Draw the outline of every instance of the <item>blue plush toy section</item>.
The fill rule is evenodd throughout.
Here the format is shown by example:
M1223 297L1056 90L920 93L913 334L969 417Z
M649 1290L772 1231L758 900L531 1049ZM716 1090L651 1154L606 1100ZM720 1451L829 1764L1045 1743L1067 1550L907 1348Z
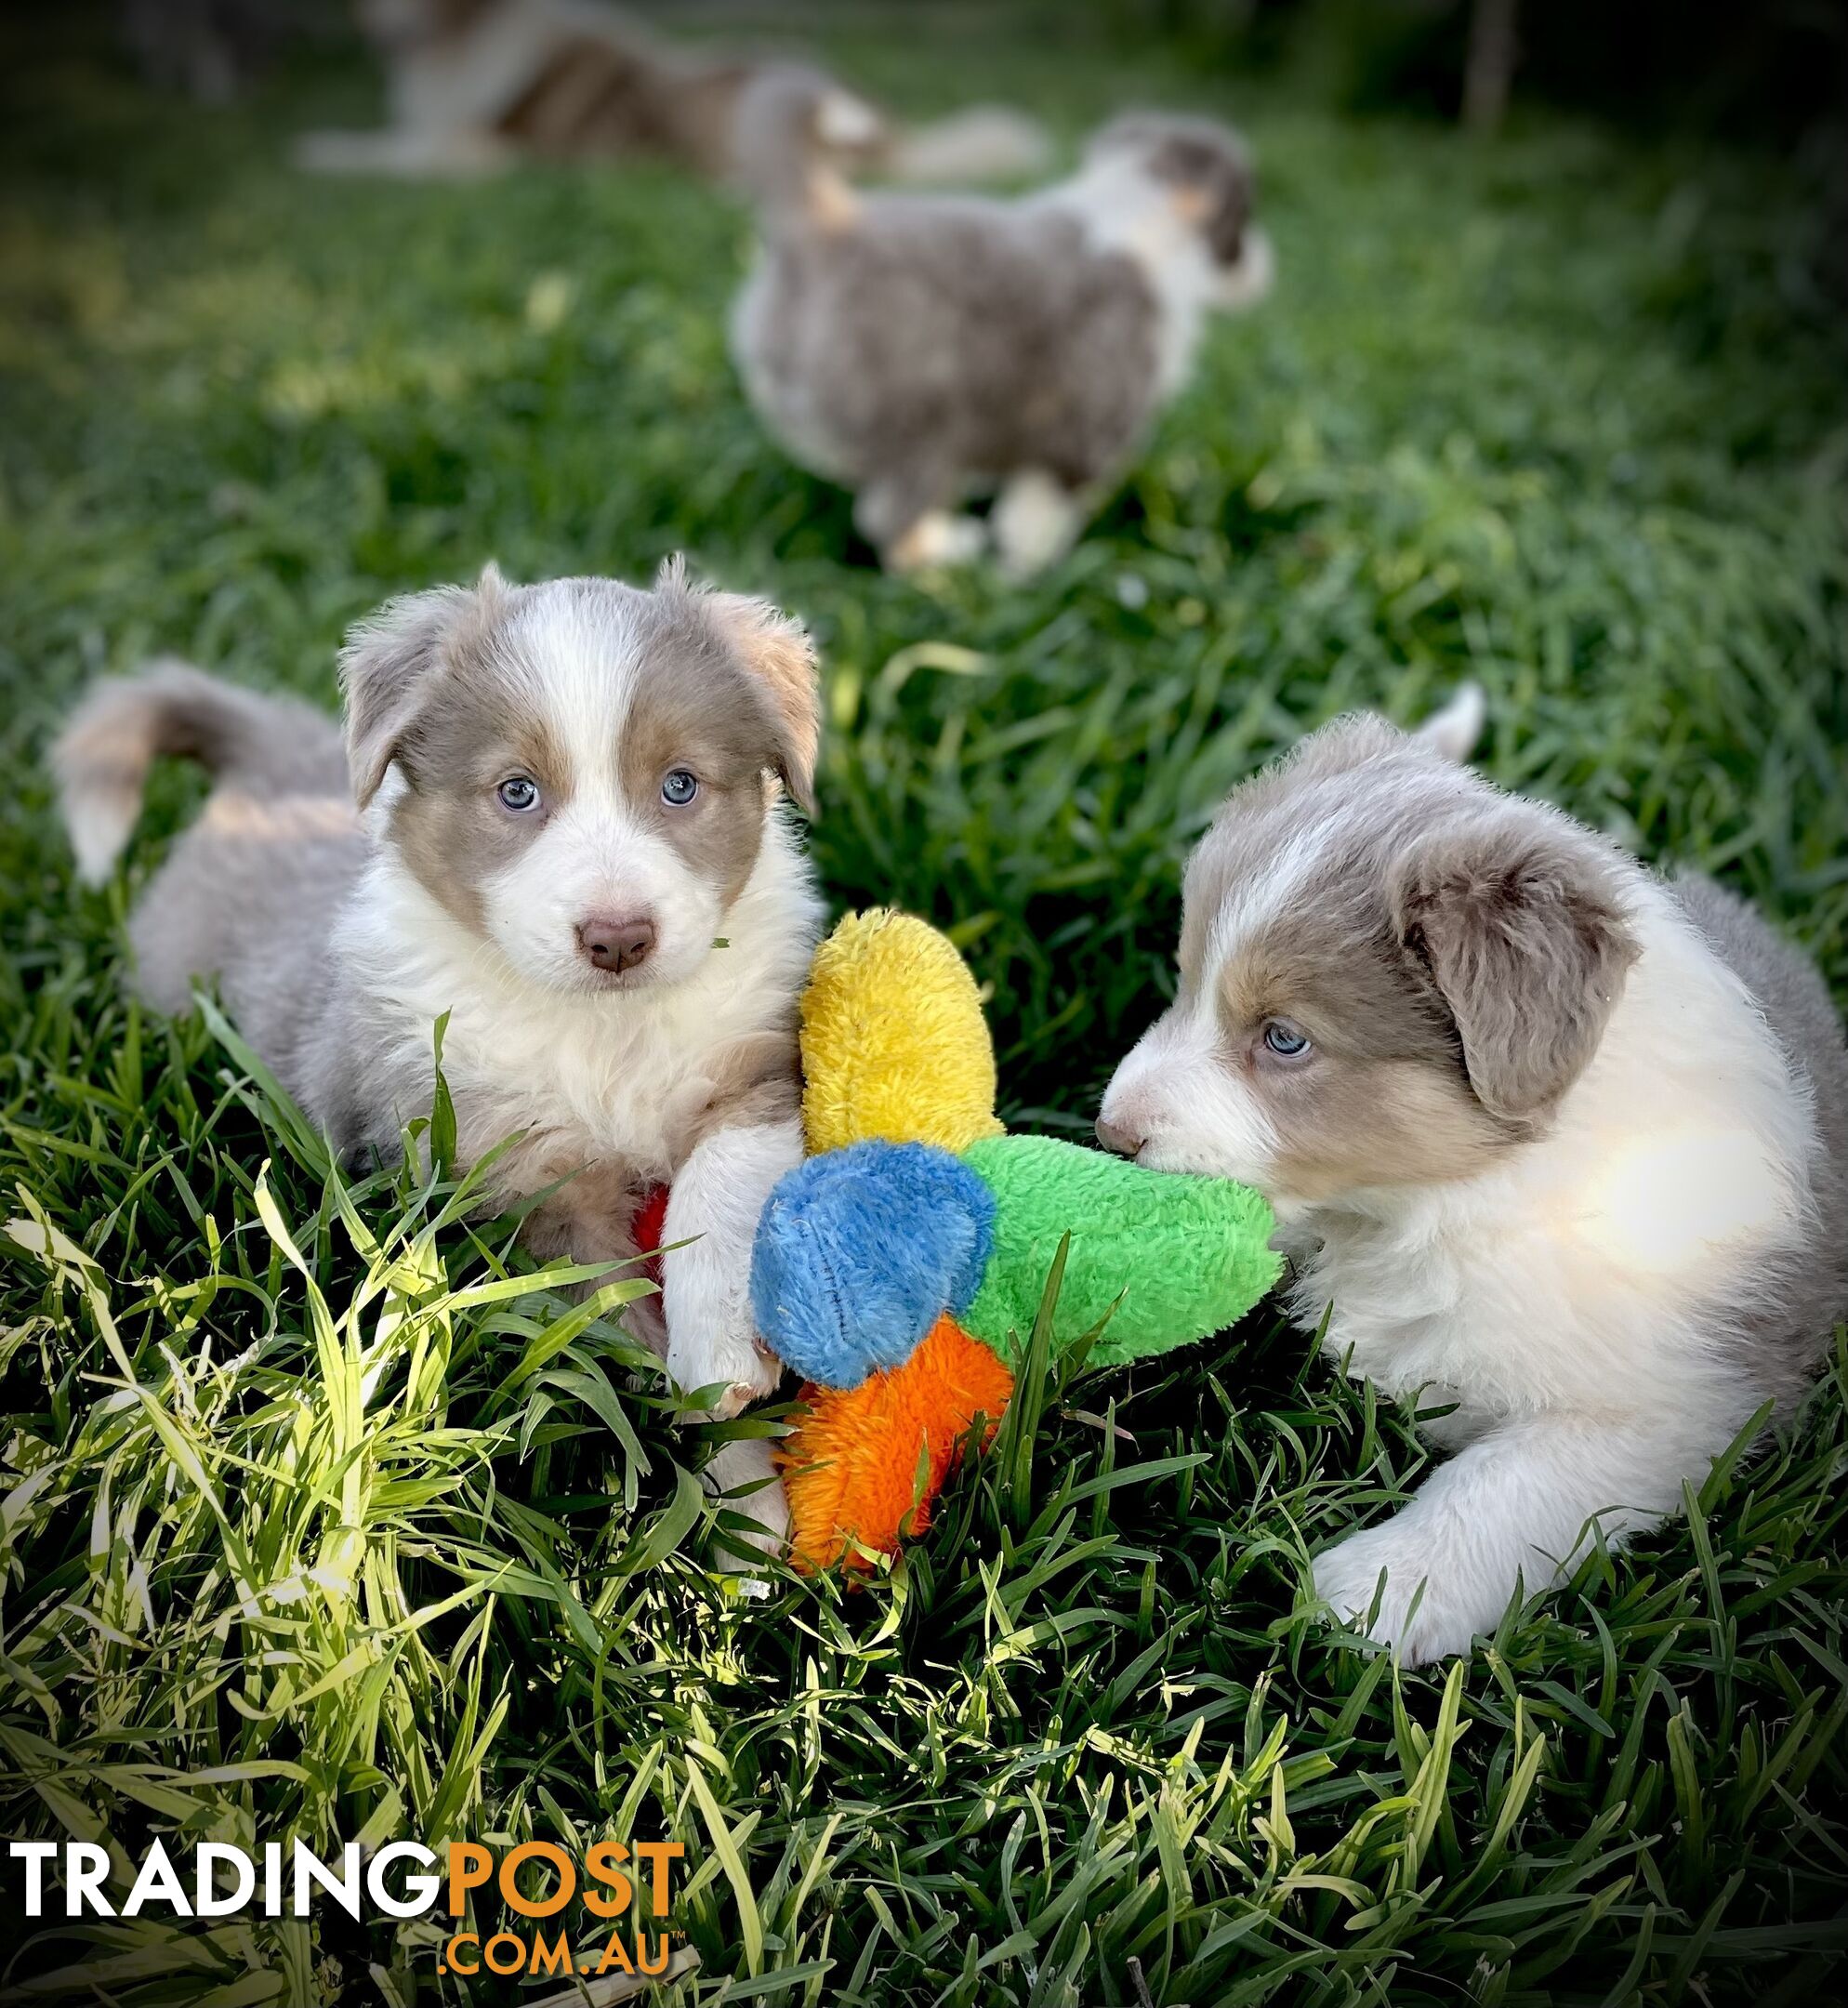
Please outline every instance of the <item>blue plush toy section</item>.
M867 1141L807 1160L778 1182L760 1218L753 1251L750 1297L759 1332L783 1361L807 1379L840 1391L856 1387L874 1371L904 1365L942 1312L962 1313L974 1297L993 1248L996 1201L985 1181L952 1154L931 1145Z

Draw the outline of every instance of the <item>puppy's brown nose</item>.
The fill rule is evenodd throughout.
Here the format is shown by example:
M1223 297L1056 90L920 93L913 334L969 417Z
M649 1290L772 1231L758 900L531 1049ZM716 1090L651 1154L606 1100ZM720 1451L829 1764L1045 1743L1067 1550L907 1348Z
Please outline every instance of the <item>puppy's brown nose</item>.
M647 916L617 918L595 915L579 924L576 931L580 947L587 958L596 969L615 972L629 971L645 961L656 945L656 927Z
M1100 1116L1095 1124L1095 1133L1100 1143L1108 1151L1133 1159L1138 1156L1145 1142L1144 1138L1120 1125L1108 1121Z

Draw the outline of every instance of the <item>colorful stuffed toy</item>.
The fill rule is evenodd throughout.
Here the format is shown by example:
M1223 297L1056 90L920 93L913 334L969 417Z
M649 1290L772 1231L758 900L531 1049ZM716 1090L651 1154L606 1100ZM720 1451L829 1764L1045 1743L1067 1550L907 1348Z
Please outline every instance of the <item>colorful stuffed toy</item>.
M1072 1235L1051 1336L1055 1352L1103 1324L1090 1360L1103 1366L1183 1345L1231 1324L1268 1290L1279 1272L1271 1211L1258 1194L1226 1181L1152 1171L1055 1138L1007 1135L995 1116L996 1065L977 988L955 945L921 919L887 909L847 916L819 950L801 1010L807 1160L776 1186L759 1222L752 1268L752 1310L763 1341L807 1380L805 1419L779 1450L799 1565L865 1565L927 1524L931 1505L978 1417L999 1422L1063 1235Z

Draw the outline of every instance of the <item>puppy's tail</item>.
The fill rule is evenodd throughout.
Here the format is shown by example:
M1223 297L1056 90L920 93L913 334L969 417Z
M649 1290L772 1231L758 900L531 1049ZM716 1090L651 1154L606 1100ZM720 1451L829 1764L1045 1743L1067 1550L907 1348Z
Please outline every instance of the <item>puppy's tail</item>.
M131 677L107 681L92 689L65 725L50 754L63 817L85 883L105 882L139 819L151 763L161 754L192 758L216 775L266 794L346 789L344 752L338 730L329 718L299 700L259 694L218 680L178 659L162 657Z
M1042 177L1051 166L1054 147L1047 128L1024 112L1004 105L977 105L929 124L902 130L894 136L883 166L891 178L912 185L939 186L999 181L1022 181Z
M1472 680L1461 684L1446 704L1418 727L1414 736L1450 761L1465 763L1476 748L1487 720L1487 701L1482 686Z

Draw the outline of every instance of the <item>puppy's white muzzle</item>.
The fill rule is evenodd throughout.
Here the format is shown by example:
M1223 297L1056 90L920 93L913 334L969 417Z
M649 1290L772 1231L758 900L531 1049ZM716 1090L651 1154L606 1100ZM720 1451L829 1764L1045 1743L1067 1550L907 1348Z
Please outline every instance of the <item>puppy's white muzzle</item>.
M559 990L640 989L683 980L705 960L719 924L720 904L715 889L688 866L670 845L619 811L571 807L554 821L513 866L484 887L487 930L514 966L531 981ZM587 922L595 935L603 920L639 923L645 917L650 938L643 955L624 954L624 944L637 930L627 925L614 931L624 937L600 961L586 942Z
M1277 1137L1254 1093L1225 1057L1211 1014L1176 1005L1150 1029L1122 1061L1104 1095L1099 1117L1111 1146L1150 1169L1207 1173L1236 1179L1262 1190L1274 1162Z

